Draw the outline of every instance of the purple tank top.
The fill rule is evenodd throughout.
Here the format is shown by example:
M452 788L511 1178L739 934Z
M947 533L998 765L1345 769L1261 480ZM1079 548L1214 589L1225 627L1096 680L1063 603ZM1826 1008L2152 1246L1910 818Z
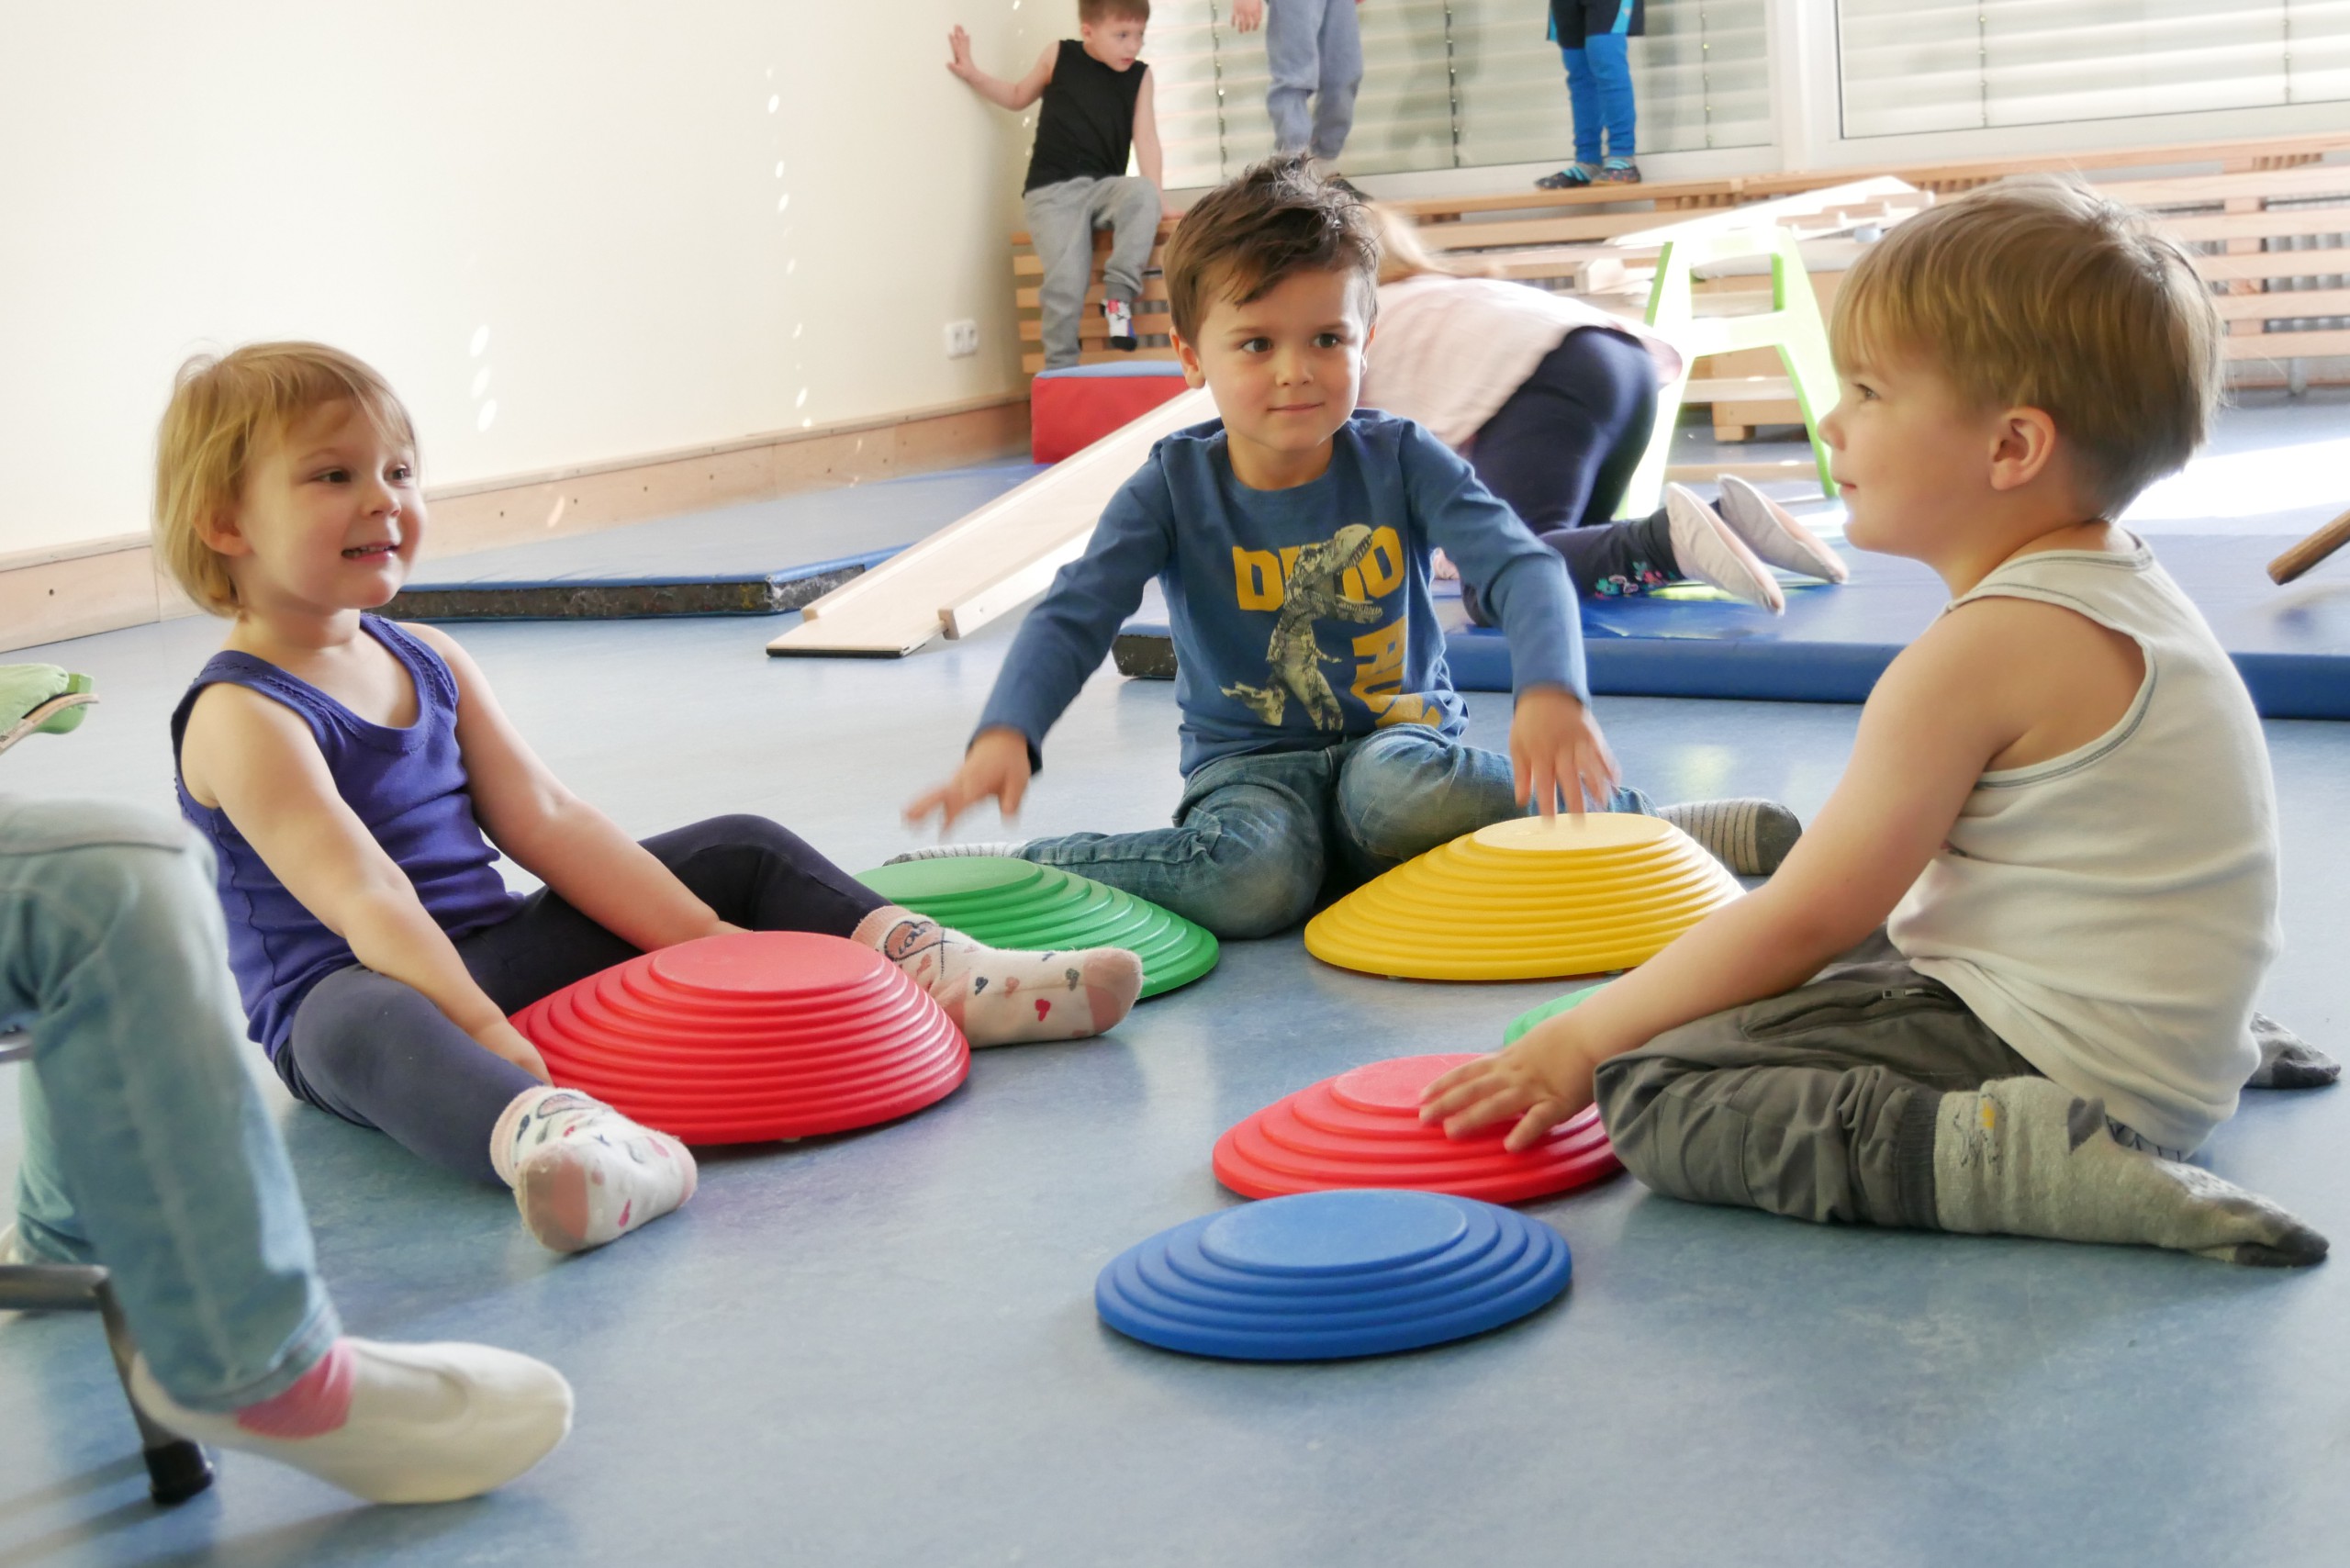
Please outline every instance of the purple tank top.
M419 717L405 730L370 723L321 690L263 659L234 651L217 654L205 666L172 716L174 767L191 708L207 685L227 682L254 689L293 710L308 722L341 796L415 886L424 908L453 941L503 920L520 905L494 868L498 856L478 826L455 734L457 688L440 655L387 620L366 614L362 625L406 667L416 687ZM321 924L285 889L225 813L195 801L181 778L176 789L183 813L213 847L233 970L248 1016L251 1035L274 1057L290 1033L294 1013L311 988L328 975L357 962L347 942Z

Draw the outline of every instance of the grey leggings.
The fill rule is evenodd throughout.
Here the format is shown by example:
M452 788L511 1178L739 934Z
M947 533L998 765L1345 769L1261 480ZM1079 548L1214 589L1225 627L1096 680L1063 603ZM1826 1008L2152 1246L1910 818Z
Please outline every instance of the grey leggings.
M414 988L356 964L321 980L297 1008L290 1035L273 1060L295 1096L362 1126L375 1127L442 1169L487 1182L498 1181L489 1159L489 1134L506 1105L537 1081L520 1069L485 1049ZM778 824L759 816L737 815L712 819L648 839L643 846L724 921L750 929L809 931L847 936L867 913L886 902ZM509 1014L580 979L636 956L638 950L548 890L542 889L509 919L459 941L457 953L488 997Z

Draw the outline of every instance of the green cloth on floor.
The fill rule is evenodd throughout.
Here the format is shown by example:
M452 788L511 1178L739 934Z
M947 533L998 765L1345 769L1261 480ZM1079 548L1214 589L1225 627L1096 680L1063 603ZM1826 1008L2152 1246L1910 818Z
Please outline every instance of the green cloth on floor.
M47 664L0 665L0 752L31 734L67 734L81 724L94 684L92 678ZM81 697L85 700L60 705L60 699Z

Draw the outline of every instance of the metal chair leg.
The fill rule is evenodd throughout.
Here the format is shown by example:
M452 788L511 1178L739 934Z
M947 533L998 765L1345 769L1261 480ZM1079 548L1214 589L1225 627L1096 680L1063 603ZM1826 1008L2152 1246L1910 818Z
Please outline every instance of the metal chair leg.
M208 1489L216 1477L213 1467L200 1446L154 1424L130 1395L130 1371L136 1347L103 1270L92 1291L124 1393L140 1433L151 1498L160 1506L176 1506Z
M211 1463L199 1446L154 1424L129 1395L129 1373L136 1348L103 1268L82 1265L0 1265L0 1305L25 1311L95 1311L100 1315L124 1396L139 1429L150 1480L150 1495L158 1506L173 1506L206 1491L215 1479Z

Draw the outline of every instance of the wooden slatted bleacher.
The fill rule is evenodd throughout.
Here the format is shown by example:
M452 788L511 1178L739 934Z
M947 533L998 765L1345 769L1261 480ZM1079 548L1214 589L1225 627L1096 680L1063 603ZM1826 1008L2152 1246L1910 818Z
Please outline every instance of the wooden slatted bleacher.
M1486 256L1504 275L1568 289L1603 271L1637 289L1655 252L1618 244L1619 238L1686 218L1884 174L1940 196L1956 194L2017 173L2079 171L2111 196L2157 212L2164 229L2188 244L2219 297L2232 377L2238 385L2350 384L2350 132L1994 160L1736 176L1709 180L1404 200L1393 205L1417 217L1433 249ZM1756 425L1798 422L1769 350L1723 357L1695 366L1689 402L1711 402L1721 434L1741 435ZM1025 371L1043 368L1035 300L1042 267L1020 233L1013 259ZM1172 358L1165 332L1165 288L1155 269L1172 222L1162 225L1137 317L1144 357ZM1107 348L1099 308L1099 259L1109 248L1105 233L1097 237L1096 281L1080 338L1087 363L1127 357ZM1828 305L1839 272L1814 271L1813 281ZM1752 282L1728 278L1712 286L1733 293ZM1637 292L1613 297L1617 308L1636 308Z

